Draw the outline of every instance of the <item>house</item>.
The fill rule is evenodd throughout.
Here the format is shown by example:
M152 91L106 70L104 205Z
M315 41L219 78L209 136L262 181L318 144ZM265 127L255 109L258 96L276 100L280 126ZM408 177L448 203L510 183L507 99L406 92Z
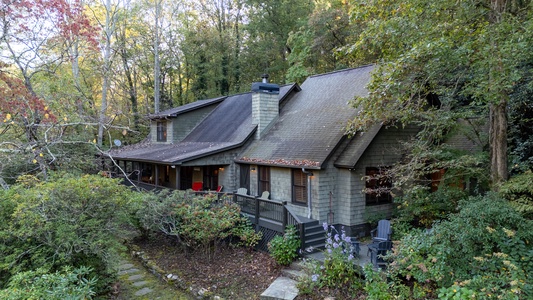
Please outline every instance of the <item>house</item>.
M227 193L244 187L252 197L269 191L270 201L286 201L286 207L293 214L309 219L345 227L349 235L358 236L367 232L367 216L374 214L389 216L393 209L392 198L389 193L364 193L365 188L376 189L389 187L391 183L386 180L373 179L367 181L364 177L379 175L402 157L399 145L401 141L412 138L416 132L415 128L389 128L377 125L352 137L345 135L346 122L357 116L357 110L349 106L349 101L356 96L364 97L368 93L365 87L369 81L373 66L358 67L309 77L301 86L294 84L279 86L265 80L252 84L252 90L246 93L199 101L152 115L150 136L145 142L112 150L109 154L121 167L131 181L147 187L165 187L175 189L189 189L198 183L201 190L215 190L221 185Z

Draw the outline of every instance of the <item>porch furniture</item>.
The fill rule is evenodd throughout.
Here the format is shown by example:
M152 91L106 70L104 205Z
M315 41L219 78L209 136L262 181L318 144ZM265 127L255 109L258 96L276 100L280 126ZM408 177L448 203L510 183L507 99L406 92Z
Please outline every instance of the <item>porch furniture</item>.
M193 182L192 186L192 190L195 191L201 191L203 188L203 182Z
M385 219L379 221L378 224L377 228L376 228L371 231L371 235L373 242L386 241L390 241L392 232L390 221Z
M264 191L260 197L258 198L265 199L269 199L269 197L270 193L268 191Z
M371 259L371 263L373 264L375 268L384 268L387 264L387 263L383 258L383 256L387 254L387 252L391 250L392 248L392 241L379 241L368 245L368 251L370 255Z
M247 195L247 189L245 188L241 188L237 189L237 190L236 194L245 195Z
M218 193L222 191L223 187L223 185L219 185L217 188L216 192L218 192Z

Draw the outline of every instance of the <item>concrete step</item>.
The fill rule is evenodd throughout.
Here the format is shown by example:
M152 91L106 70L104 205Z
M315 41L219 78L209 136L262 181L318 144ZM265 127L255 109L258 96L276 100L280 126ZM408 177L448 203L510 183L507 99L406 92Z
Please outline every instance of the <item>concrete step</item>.
M263 300L292 300L296 298L298 294L298 290L296 286L297 282L293 279L284 276L280 276L261 294L260 299Z

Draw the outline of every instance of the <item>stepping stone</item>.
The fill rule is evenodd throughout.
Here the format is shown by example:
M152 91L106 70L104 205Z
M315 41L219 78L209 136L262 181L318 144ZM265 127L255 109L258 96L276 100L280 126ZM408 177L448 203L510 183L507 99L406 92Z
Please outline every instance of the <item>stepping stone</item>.
M119 266L119 270L124 270L129 269L133 267L134 267L134 265L130 263L127 263L123 264Z
M134 282L133 285L134 286L139 287L144 285L148 283L147 281L136 281L138 282Z
M133 275L129 277L128 278L129 281L136 281L143 278L145 276L141 274L136 274L138 275Z
M142 296L148 294L152 292L152 289L146 287L140 290L135 293L135 296Z
M298 294L298 290L296 287L296 281L287 277L280 276L261 294L260 299L263 300L293 300Z
M118 273L119 276L127 274L130 274L139 272L139 269L133 268L129 269L128 269L120 271Z

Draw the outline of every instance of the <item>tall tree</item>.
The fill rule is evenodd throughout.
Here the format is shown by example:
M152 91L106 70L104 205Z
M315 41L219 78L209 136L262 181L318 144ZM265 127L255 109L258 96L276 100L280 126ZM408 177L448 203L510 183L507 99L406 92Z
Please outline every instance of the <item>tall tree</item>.
M377 66L371 83L369 97L357 99L354 104L360 111L358 118L351 123L350 131L355 133L370 122L382 122L428 120L428 115L433 115L435 122L426 124L431 128L443 120L438 114L431 114L427 109L436 95L441 103L441 110L456 111L467 110L479 115L480 108L490 112L490 152L491 178L494 189L507 178L507 106L511 95L526 74L523 65L530 63L533 43L533 8L530 1L496 0L425 1L421 0L394 1L386 0L372 0L353 7L352 18L362 31L355 43L349 47L347 53L362 61L376 62Z

